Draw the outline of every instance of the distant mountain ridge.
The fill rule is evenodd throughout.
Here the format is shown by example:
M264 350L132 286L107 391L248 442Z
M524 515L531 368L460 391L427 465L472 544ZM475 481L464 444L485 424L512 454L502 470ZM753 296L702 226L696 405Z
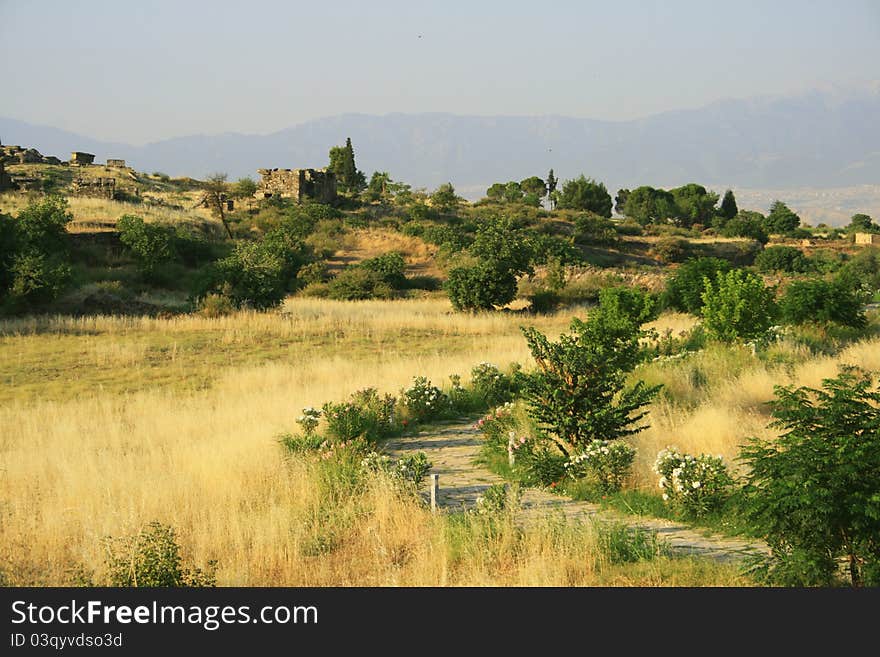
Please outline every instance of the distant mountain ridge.
M667 112L642 119L618 122L553 116L466 116L440 113L368 115L346 114L309 121L268 135L225 134L178 137L139 146L97 140L61 130L0 118L0 137L3 143L24 145L66 159L72 149L93 152L101 162L110 157L123 158L140 170L198 177L224 170L233 178L256 175L256 168L326 166L328 149L351 136L359 167L369 175L374 170L387 170L393 178L430 189L449 180L468 197L477 198L492 182L521 179L531 175L544 176L551 166L562 180L582 174L604 181L610 190L647 184L667 187L695 181L712 187L731 186L751 188L836 187L880 183L880 86L875 85L853 92L816 91L782 97L719 101L699 109Z

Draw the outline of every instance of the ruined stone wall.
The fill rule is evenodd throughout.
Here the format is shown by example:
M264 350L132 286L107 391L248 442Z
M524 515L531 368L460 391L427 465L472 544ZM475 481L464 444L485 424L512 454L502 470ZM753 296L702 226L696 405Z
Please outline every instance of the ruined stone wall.
M323 169L258 169L261 177L255 197L260 198L269 198L275 196L286 198L294 198L298 203L308 199L327 204L332 203L336 197L336 179L334 174Z
M94 161L95 155L93 154L82 152L71 152L70 164L79 165L91 165Z
M107 167L116 168L126 168L126 163L124 159L107 159L106 164Z
M72 181L71 190L75 195L102 198L106 198L112 200L117 197L116 184L116 179L107 177L100 177L96 178L78 178Z
M0 161L9 164L62 164L61 160L53 156L43 156L38 150L31 148L25 148L15 145L9 145L5 146L0 146Z
M855 233L855 244L869 245L876 244L880 244L880 234L866 233Z

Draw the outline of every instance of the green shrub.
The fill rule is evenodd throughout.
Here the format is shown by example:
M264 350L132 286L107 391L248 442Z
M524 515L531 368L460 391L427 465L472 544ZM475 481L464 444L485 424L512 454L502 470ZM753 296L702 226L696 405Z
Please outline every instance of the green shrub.
M502 405L489 411L485 416L481 418L475 423L474 428L481 431L486 442L489 446L498 449L507 449L509 433L516 429L517 422L513 412L515 407L511 402L507 402Z
M782 318L786 323L797 324L808 322L832 322L861 329L867 322L863 307L865 296L861 291L854 290L840 281L828 281L821 279L808 279L810 280L794 281L789 285L779 303Z
M396 459L372 451L365 455L361 462L361 467L368 472L380 473L388 478L403 491L411 493L416 493L433 465L424 452L419 452Z
M699 517L719 508L728 497L733 481L721 457L703 454L696 456L680 453L675 447L669 447L659 453L654 464L654 471L660 476L659 486L663 492L663 499L678 512L687 517Z
M359 266L378 276L380 280L395 289L403 289L406 285L406 279L404 274L405 266L405 262L403 256L398 252L390 252L380 256L362 261Z
M383 280L381 275L364 267L353 266L343 270L328 283L327 290L329 298L340 300L363 300L375 298L389 299L394 296L394 289Z
M235 306L229 296L218 293L209 293L200 299L197 305L197 313L205 317L217 317L226 316L230 314L235 310Z
M600 489L606 493L620 490L626 478L629 474L637 451L625 442L618 441L596 440L589 444L578 454L570 458L565 465L567 475L579 478L586 476L595 479Z
M707 278L704 279L703 306L703 323L710 337L725 342L760 339L765 336L773 322L775 307L773 290L766 288L760 276L739 269L735 269L725 273L719 273L714 282Z
M435 418L443 414L449 407L449 398L437 387L432 385L426 377L415 377L411 386L401 391L400 404L411 417L420 422Z
M209 562L205 569L187 567L182 559L174 528L157 522L151 522L143 529L131 536L107 541L107 567L111 586L121 587L214 587L216 580L216 562Z
M228 297L235 307L249 307L262 310L279 305L285 296L287 289L287 281L284 276L285 264L283 257L272 250L264 248L260 242L244 242L236 245L232 254L215 263L200 286L202 292L196 296L201 299L212 292Z
M474 511L479 514L484 515L494 515L508 511L512 511L518 506L519 498L519 487L506 484L493 484L486 488L481 495L477 497Z
M561 296L557 291L544 289L538 289L528 296L531 312L541 314L553 313L560 305L562 300Z
M515 469L525 484L546 487L555 488L564 477L566 473L566 466L568 459L554 446L550 446L543 442L533 443L527 442L519 447L516 451Z
M765 245L770 240L764 225L764 217L760 213L747 211L741 211L732 219L726 222L720 232L724 237L742 237L751 238Z
M875 375L852 367L842 367L837 377L823 380L822 389L775 387L775 400L771 404L774 420L770 426L782 432L775 440L751 439L740 455L748 469L745 492L747 517L771 547L772 555L763 561L762 574L769 582L792 585L828 585L837 579L839 557L846 560L850 582L854 585L880 586L880 392L874 382Z
M714 280L720 272L724 273L731 269L730 263L723 259L711 257L701 257L688 260L681 264L667 280L665 291L662 298L663 305L696 315L700 315L703 307L702 294L704 290L705 279Z
M651 247L651 252L654 257L665 263L675 263L682 262L688 258L690 254L690 246L688 240L678 237L666 236L661 238Z
M471 311L490 310L511 302L516 297L517 285L516 275L509 269L500 268L491 264L482 263L472 267L459 267L451 270L444 287L454 308L460 311Z
M593 213L578 214L574 219L574 242L581 245L612 246L619 242L619 237L614 225L610 219Z
M787 246L769 246L757 255L754 264L759 271L766 272L778 271L790 273L803 273L812 270L810 261L806 258L801 250L795 247Z
M368 388L353 393L348 401L340 403L326 402L321 408L327 423L327 432L333 440L345 442L360 438L373 442L394 434L399 428L394 416L396 400L392 395L380 396L375 388Z
M147 278L152 278L161 267L174 259L176 255L175 246L175 232L174 228L153 224L148 224L140 217L133 215L123 215L117 222L120 241L127 247L137 260L139 268Z
M655 296L638 288L623 286L615 286L601 289L599 293L599 300L601 312L627 319L637 326L656 319L658 315L658 304Z
M471 387L475 395L488 407L496 406L511 401L518 392L518 387L515 377L505 374L493 364L486 362L482 362L471 369Z

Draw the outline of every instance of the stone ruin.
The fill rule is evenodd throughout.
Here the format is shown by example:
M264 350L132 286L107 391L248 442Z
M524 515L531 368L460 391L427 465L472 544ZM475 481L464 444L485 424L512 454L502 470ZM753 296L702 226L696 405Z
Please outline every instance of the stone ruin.
M112 168L126 168L126 163L124 159L107 159L106 166Z
M854 243L858 245L867 245L880 244L880 234L868 233L855 233L854 239Z
M72 181L71 190L75 195L109 199L113 200L118 197L118 193L116 189L116 179L111 177L98 177L94 178L77 178Z
M0 162L7 164L53 164L57 165L62 164L61 160L53 156L43 156L38 150L31 148L25 148L15 145L0 145Z
M80 165L84 166L93 164L95 156L94 154L82 152L71 152L70 165Z
M257 169L261 177L255 197L263 199L272 197L291 198L298 202L302 202L307 199L326 204L332 204L336 198L336 179L335 174L325 169L274 169Z

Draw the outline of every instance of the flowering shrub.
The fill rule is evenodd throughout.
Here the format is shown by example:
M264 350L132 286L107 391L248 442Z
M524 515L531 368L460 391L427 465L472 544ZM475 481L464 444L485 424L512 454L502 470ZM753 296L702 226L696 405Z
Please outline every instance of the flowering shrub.
M497 405L511 400L515 391L512 377L505 375L493 363L481 362L471 370L471 381L474 392L486 405L491 406Z
M303 411L302 415L298 417L296 421L300 425L307 436L309 436L313 434L319 423L322 412L312 407L305 407Z
M340 403L326 402L322 408L327 424L329 437L343 441L361 437L373 441L389 436L397 429L393 412L397 400L391 395L380 396L374 387L354 392L349 401Z
M571 458L565 465L568 474L577 478L586 475L595 477L604 492L612 492L620 489L624 480L629 472L635 457L635 449L626 443L619 441L596 440L589 444L582 453Z
M307 433L303 435L286 433L279 436L278 438L282 445L292 452L300 454L304 453L317 451L326 447L326 442L325 438L315 433Z
M509 432L515 425L515 419L513 416L514 404L510 402L506 402L501 406L493 409L485 416L475 423L474 428L482 432L488 443L495 446L506 448Z
M477 497L474 512L481 515L489 515L496 514L505 510L513 509L519 503L519 490L517 486L511 487L506 484L495 484L488 487L483 494Z
M437 387L432 385L426 377L415 377L411 386L402 391L401 404L414 418L421 421L434 418L449 407L449 398Z
M417 490L432 466L425 453L421 452L394 460L390 456L371 451L365 455L361 462L361 468L367 471L381 473L387 476L397 485L404 489L411 491Z
M674 447L669 447L658 453L653 470L660 476L659 486L663 492L663 499L685 514L699 516L715 508L723 502L728 488L733 482L721 457L703 454L696 456L681 453Z

